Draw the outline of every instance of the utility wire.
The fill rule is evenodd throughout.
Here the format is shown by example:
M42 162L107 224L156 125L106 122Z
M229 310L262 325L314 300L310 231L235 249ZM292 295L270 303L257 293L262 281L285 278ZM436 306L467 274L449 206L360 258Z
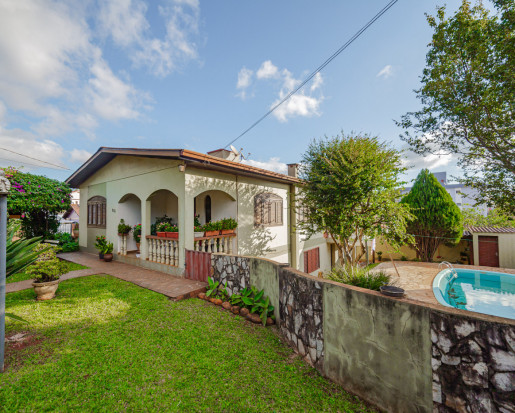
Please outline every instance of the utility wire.
M319 72L323 69L357 39L364 32L395 4L399 0L392 0L357 32L324 62L313 71L307 78L288 94L288 95L275 105L266 113L234 139L225 146L225 148L230 146L256 126L295 94Z
M0 150L8 151L9 152L40 162L59 168L66 170L70 169L63 166L55 164L36 158L20 153L13 151L12 150L0 147ZM23 163L23 162L10 159L10 160L14 162ZM38 166L42 167L42 165L38 165L27 163L33 166Z

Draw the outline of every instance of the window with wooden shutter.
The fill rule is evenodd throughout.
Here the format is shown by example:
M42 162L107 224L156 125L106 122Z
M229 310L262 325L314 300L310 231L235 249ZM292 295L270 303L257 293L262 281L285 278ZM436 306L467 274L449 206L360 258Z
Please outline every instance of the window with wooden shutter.
M320 251L319 247L312 249L304 252L304 272L308 273L312 273L320 268Z
M283 226L283 199L278 195L270 193L263 193L255 196L255 225L267 227L274 226Z
M100 196L96 196L88 200L87 207L87 223L88 227L102 228L106 228L106 198Z

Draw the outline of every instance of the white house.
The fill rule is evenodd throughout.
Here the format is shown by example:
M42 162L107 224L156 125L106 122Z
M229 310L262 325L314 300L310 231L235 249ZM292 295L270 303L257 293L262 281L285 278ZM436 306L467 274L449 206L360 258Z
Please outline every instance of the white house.
M289 165L289 176L225 159L224 150L214 151L208 155L184 149L137 149L101 147L96 153L66 180L71 187L80 189L80 229L79 242L82 249L93 253L96 236L103 235L114 244L115 259L128 260L132 263L180 275L184 274L187 251L220 252L265 257L281 263L289 263L292 267L315 274L330 268L332 260L331 246L322 235L306 240L296 230L297 217L295 204L296 185L300 182L296 174L296 165ZM200 215L201 223L232 217L239 223L235 235L219 235L208 237L194 237L194 218L195 214ZM164 215L172 218L179 228L178 239L168 239L152 235L153 224ZM131 226L142 224L140 253L136 255L137 247L132 236L120 237L116 231L121 218Z

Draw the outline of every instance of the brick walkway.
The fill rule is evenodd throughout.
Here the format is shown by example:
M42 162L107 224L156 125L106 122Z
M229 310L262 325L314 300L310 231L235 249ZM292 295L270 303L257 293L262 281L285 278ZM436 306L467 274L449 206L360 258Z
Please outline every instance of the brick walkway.
M87 269L79 270L70 272L62 276L60 280L64 280L96 274L107 274L142 287L162 294L174 300L179 300L195 296L206 289L207 283L187 279L115 261L108 263L99 260L97 255L81 252L67 253L59 254L60 258L89 267ZM7 284L6 289L6 293L32 288L32 280L26 280Z

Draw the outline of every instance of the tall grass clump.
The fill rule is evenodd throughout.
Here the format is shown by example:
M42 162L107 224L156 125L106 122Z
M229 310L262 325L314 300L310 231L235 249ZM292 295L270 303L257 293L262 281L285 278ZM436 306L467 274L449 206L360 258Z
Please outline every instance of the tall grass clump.
M387 285L391 285L391 277L386 273L382 271L371 271L371 269L366 267L361 267L349 265L344 266L337 266L333 268L327 273L325 277L330 280L342 283L372 290L379 291L381 286Z

